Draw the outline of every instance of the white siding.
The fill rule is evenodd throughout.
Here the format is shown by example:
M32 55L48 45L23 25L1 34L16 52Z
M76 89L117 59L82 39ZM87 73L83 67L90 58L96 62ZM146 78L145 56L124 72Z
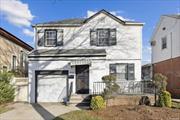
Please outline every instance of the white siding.
M152 40L157 42L156 43L155 46L152 46L152 62L155 63L169 59L172 57L173 58L180 56L180 19L175 19L170 17L164 16L162 16L160 21L159 24L158 29L157 27L154 36ZM167 48L162 50L161 47L162 46L161 42L161 38L163 37L166 36L167 38ZM167 29L163 30L161 30L165 27ZM172 33L172 37L171 35Z
M87 49L85 48L91 49L95 48L96 49L106 49L107 55L107 59L141 59L141 52L142 32L142 26L125 26L102 13L101 14L97 16L93 19L91 20L87 23L80 27L52 27L50 28L55 29L63 29L64 33L64 41L63 39L64 45L61 47L41 47L37 46L37 49L75 49ZM113 46L102 47L98 46L99 47L94 46L90 46L90 29L94 29L96 28L116 28L117 32L117 45ZM36 28L39 30L43 30L49 28L51 27L41 27L42 28ZM42 37L43 33L40 33L41 35Z
M58 61L30 61L29 64L29 101L33 103L34 101L35 103L35 71L38 70L69 70L69 75L74 75L74 78L69 79L69 82L73 82L73 93L75 93L76 86L75 85L76 79L75 81L76 76L75 72L75 68L70 66L70 60L64 61L60 61L60 60ZM118 63L134 63L135 65L135 79L136 81L140 81L141 79L141 61L139 60L102 60L92 60L89 69L89 82L90 94L93 90L93 82L101 81L102 76L110 74L109 73L109 64Z

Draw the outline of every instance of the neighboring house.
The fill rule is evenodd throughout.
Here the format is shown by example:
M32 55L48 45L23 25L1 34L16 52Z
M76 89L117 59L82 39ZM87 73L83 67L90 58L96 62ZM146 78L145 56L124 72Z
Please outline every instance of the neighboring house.
M0 27L0 71L4 70L5 71L14 71L18 69L22 69L27 76L27 69L28 71L27 64L27 56L30 51L34 49L29 45L18 38L7 31Z
M146 64L142 66L142 80L152 80L152 64Z
M168 81L167 90L171 92L171 94L175 97L180 97L180 15L165 15L161 16L160 20L154 32L151 40L152 50L152 57L153 71L154 75L156 73L161 73L166 76L168 77Z
M102 76L110 74L115 74L117 77L117 81L141 81L141 52L142 33L143 23L136 22L132 21L125 21L120 19L115 16L104 10L102 10L87 19L70 19L39 24L34 25L35 37L35 49L29 56L29 102L33 103L36 102L59 102L66 101L68 92L71 87L72 89L72 94L90 94L94 91L92 83L102 81Z

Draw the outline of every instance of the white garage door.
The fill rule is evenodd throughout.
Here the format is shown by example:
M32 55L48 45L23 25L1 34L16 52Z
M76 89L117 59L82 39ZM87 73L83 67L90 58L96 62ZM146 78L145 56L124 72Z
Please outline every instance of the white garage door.
M66 97L66 89L67 75L52 75L49 74L45 75L38 75L37 78L38 82L37 80L37 102L63 102L63 101Z

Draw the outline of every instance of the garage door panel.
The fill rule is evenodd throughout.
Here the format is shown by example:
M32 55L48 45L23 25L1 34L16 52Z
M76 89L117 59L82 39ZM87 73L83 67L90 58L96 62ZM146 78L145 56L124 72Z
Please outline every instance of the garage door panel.
M67 75L38 75L37 78L38 81L37 82L38 86L37 84L37 102L63 102L64 98L65 100L66 94L66 85Z

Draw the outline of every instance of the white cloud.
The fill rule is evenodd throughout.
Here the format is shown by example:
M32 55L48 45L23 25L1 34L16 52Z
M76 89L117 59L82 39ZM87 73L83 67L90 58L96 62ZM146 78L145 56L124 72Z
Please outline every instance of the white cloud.
M24 30L23 28L23 33L28 36L33 37L34 35L34 33L30 30L26 28Z
M122 20L127 21L134 21L134 19L125 18L119 15L117 15L123 13L123 11L111 11L109 12ZM93 15L99 11L94 11L88 10L87 12L87 16L88 18L92 16Z
M29 10L28 4L24 3L20 2L22 1L16 0L1 0L0 3L0 11L7 21L12 24L16 26L27 27L29 27L31 25L31 21L32 21L34 17L31 13L30 8Z

